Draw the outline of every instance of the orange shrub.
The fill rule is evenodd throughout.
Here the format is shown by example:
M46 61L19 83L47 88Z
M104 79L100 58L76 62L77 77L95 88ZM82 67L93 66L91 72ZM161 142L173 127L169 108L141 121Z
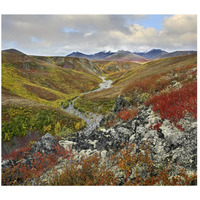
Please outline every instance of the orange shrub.
M83 155L80 162L74 162L69 165L71 166L66 167L65 171L61 174L57 173L56 174L50 183L50 185L114 185L116 184L116 180L112 171L106 168L104 164L100 166L100 163L102 160L97 153L96 153L86 158Z
M121 119L125 121L127 121L136 117L137 115L138 110L134 108L130 110L129 110L125 108L116 115Z

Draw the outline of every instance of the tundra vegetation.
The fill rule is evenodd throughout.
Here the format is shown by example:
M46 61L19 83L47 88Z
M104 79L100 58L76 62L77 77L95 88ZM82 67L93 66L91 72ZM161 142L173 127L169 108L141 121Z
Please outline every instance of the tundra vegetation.
M42 134L49 133L55 136L59 139L64 136L82 129L86 126L85 122L80 118L66 112L61 109L61 104L65 109L74 98L80 95L75 102L74 106L80 111L85 113L90 112L104 115L110 112L114 108L115 100L120 94L127 101L127 105L117 113L112 120L106 121L110 128L120 121L127 122L137 116L139 107L143 105L151 107L154 112L160 116L161 121L150 128L158 131L164 120L168 119L170 123L180 130L184 131L183 127L179 125L179 121L188 115L195 120L197 119L197 59L196 55L183 56L161 59L147 62L142 64L130 62L100 61L89 61L85 59L44 57L28 56L24 54L20 55L13 53L3 52L2 58L2 143L10 142L15 137L24 137L30 131L40 131ZM197 180L196 173L189 175L186 169L177 166L178 176L172 177L169 172L172 166L164 167L158 167L151 158L149 145L145 144L141 147L143 151L138 154L132 154L135 144L121 144L121 147L113 154L109 157L109 161L105 162L101 156L97 153L93 154L87 158L83 156L81 159L76 159L70 164L65 166L63 172L58 172L54 167L58 165L62 159L70 161L76 156L71 149L66 150L60 147L60 145L55 146L55 150L52 154L40 153L31 153L31 147L34 141L30 141L29 146L15 150L6 155L3 155L3 160L12 159L16 164L2 170L2 185L31 185L33 180L39 185L44 185L48 183L42 181L39 177L48 171L51 175L48 184L53 185L174 185L191 185L196 184ZM96 89L101 81L99 77L100 73L104 75L109 79L113 80L113 87L108 89L80 96L83 93L89 91ZM118 179L111 168L117 166L125 175L123 182ZM21 162L30 155L33 159L30 167ZM131 178L131 171L135 165L136 170L135 179ZM145 178L139 168L147 172Z

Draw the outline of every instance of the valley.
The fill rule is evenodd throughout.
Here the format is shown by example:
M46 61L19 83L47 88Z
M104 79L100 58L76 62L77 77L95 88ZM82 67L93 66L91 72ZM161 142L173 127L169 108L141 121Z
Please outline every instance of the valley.
M110 52L101 52L91 55L85 55L79 52L75 52L66 57L54 56L43 56L27 55L15 49L2 50L2 158L3 185L196 185L197 155L197 53L188 51L175 53L170 53L159 50L153 50L148 53L132 53L128 51Z

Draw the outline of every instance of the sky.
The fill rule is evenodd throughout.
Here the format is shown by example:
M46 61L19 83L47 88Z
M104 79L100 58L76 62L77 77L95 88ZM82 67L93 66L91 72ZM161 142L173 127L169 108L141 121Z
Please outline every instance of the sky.
M72 52L77 51L88 54L91 54L102 51L112 51L125 50L135 52L148 51L152 49L162 49L169 52L180 50L197 50L197 15L2 15L2 50L7 49L14 48L30 55L57 56L66 56Z

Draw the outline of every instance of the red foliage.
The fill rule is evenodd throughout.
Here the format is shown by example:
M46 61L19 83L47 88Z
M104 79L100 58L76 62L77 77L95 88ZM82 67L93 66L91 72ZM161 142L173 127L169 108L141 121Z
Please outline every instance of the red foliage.
M132 119L137 116L137 114L138 110L136 109L127 110L125 107L124 109L117 114L117 115L119 118L124 120L125 121L129 121L127 120Z
M29 154L30 148L31 147L24 147L20 148L16 150L14 150L7 155L6 155L1 159L3 160L7 159L11 159L18 160L25 157L25 156Z
M30 153L30 148L22 148L12 152L9 155L6 159L11 158L16 161L26 158L31 155L32 160L30 164L31 165L24 164L23 162L19 162L18 164L13 167L11 167L8 169L4 169L2 172L2 184L5 185L9 185L22 184L28 179L35 177L37 178L42 175L43 172L49 169L53 166L57 164L58 164L58 158L60 157L64 159L65 158L69 159L71 154L71 156L73 156L70 149L69 151L64 149L60 145L56 145L54 149L55 151L52 153L47 154L38 152L33 154Z
M189 64L187 65L175 68L174 72L177 73L177 72L180 73L182 71L191 69L197 67L197 65L195 64Z
M162 123L157 123L157 124L153 126L151 124L150 129L153 129L159 131L160 126L162 126Z
M171 123L175 123L174 124L177 128L181 129L181 127L177 124L180 120L181 119L185 117L186 113L190 113L191 117L193 117L197 119L197 82L195 81L184 85L183 87L177 90L153 96L153 97L145 102L145 105L152 105L153 107L153 111L158 112L163 120L165 119L169 119Z
M141 93L145 93L148 92L148 93L155 90L156 79L157 80L162 76L160 75L155 75L151 77L148 77L145 79L137 81L135 81L126 86L123 90L122 93L128 94L134 92L132 91L137 91Z

